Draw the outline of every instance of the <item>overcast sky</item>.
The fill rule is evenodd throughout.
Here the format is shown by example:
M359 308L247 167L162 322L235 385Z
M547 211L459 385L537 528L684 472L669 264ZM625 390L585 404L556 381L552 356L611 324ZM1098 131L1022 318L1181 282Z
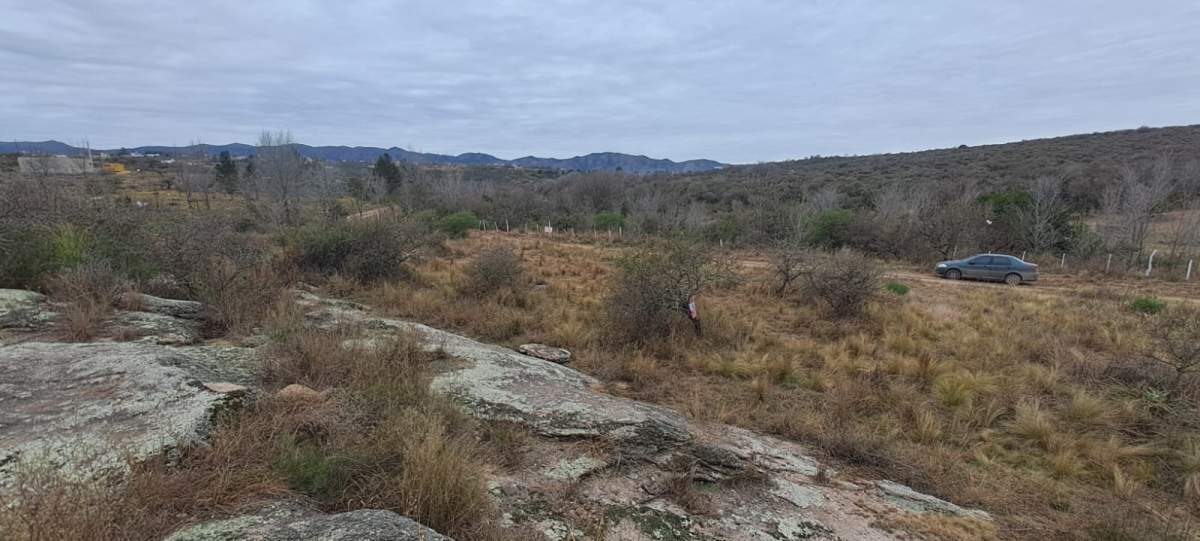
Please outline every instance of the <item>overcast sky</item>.
M263 129L290 129L300 143L395 146L436 153L487 152L507 159L527 155L562 157L600 151L617 151L676 159L707 158L739 163L833 154L859 154L998 142L1114 129L1200 123L1200 1L1020 1L847 1L755 0L684 2L484 0L394 1L112 1L0 0L0 140L88 140L96 148L164 144L252 142Z

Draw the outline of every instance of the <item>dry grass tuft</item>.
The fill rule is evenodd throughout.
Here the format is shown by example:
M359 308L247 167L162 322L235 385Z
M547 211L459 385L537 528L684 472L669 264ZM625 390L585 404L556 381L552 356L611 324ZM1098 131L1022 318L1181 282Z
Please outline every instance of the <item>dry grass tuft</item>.
M158 539L185 523L232 514L242 505L266 497L308 497L330 513L363 508L390 509L458 539L494 541L507 538L487 492L484 474L489 450L477 444L475 423L428 389L429 363L436 358L405 337L375 342L355 342L352 330L289 332L291 311L284 311L282 321L272 325L283 341L274 347L268 378L276 383L300 383L331 392L317 401L267 397L220 421L208 445L187 450L173 463L165 458L135 465L132 474L122 483L110 478L88 483L69 481L46 469L25 473L16 502L0 509L0 527L16 540L71 539L103 540ZM507 453L514 453L515 436L507 436Z
M64 327L68 339L76 341L87 341L95 336L104 320L111 314L114 305L129 288L129 284L116 273L110 264L104 261L88 261L63 271L49 278L47 286L54 298L66 303L63 313Z

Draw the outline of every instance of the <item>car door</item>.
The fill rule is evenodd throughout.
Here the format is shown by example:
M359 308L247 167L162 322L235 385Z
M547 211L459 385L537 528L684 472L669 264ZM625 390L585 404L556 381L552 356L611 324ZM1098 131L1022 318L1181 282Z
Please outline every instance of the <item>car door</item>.
M1002 281L1005 277L1013 268L1014 260L1007 256L993 256L992 260L988 266L988 279Z
M991 256L976 256L967 260L965 265L963 265L963 276L968 278L981 279L986 279L989 273L988 266L991 260Z

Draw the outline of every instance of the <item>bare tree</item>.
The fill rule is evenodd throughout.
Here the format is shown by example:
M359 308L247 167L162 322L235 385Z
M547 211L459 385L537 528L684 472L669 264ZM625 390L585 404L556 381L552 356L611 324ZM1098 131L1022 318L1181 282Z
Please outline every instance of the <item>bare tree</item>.
M1178 216L1170 221L1167 230L1167 241L1170 258L1179 258L1200 246L1200 187L1200 162L1193 160L1185 164L1175 187L1175 191L1184 200L1178 209Z
M772 248L770 258L771 265L777 282L776 295L782 296L790 285L804 274L806 267L807 254L797 239L793 238L780 241Z
M1027 204L1015 208L1017 220L1017 229L1023 243L1032 253L1041 253L1063 240L1061 226L1069 211L1068 205L1063 194L1064 178L1056 175L1047 175L1036 179L1030 193L1030 199Z
M838 209L840 208L842 197L833 186L825 186L806 199L806 205L813 209L817 213L825 212Z
M186 204L190 210L194 205L194 195L198 192L205 193L205 200L207 206L209 188L215 183L215 178L203 155L192 153L177 156L173 165L175 173L175 188L184 193Z
M1126 163L1119 168L1117 182L1102 194L1102 208L1107 223L1103 230L1111 248L1129 251L1132 262L1140 258L1154 218L1163 211L1164 205L1172 191L1172 163L1169 157L1160 157L1147 167L1138 167Z
M635 195L631 196L628 203L629 209L627 220L630 227L640 232L656 232L662 224L660 217L665 206L664 196L657 190L646 187L637 191Z
M954 254L955 250L972 240L972 232L983 220L983 211L976 202L974 190L965 189L957 193L945 192L923 199L916 225L916 232L923 244L942 258L949 258Z
M306 161L298 152L294 139L289 131L272 132L264 131L260 136L255 156L255 173L265 193L275 201L282 205L284 222L291 222L294 202L305 183Z
M1182 204L1179 210L1178 216L1170 221L1167 227L1167 242L1169 249L1169 258L1179 258L1200 246L1200 201L1191 200Z
M597 171L575 175L570 175L565 179L571 183L570 190L574 198L584 203L590 212L595 212L616 210L620 205L624 195L625 178L622 173Z

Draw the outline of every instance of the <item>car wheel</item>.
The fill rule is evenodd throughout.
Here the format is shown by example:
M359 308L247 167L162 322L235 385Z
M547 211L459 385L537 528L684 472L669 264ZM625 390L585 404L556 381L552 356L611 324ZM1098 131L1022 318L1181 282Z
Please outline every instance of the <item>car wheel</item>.
M1023 281L1020 275L1016 273L1010 273L1005 276L1004 281L1007 284L1013 286L1019 285Z
M948 279L953 280L957 280L961 278L961 271L955 269L951 269L946 271L945 276Z

